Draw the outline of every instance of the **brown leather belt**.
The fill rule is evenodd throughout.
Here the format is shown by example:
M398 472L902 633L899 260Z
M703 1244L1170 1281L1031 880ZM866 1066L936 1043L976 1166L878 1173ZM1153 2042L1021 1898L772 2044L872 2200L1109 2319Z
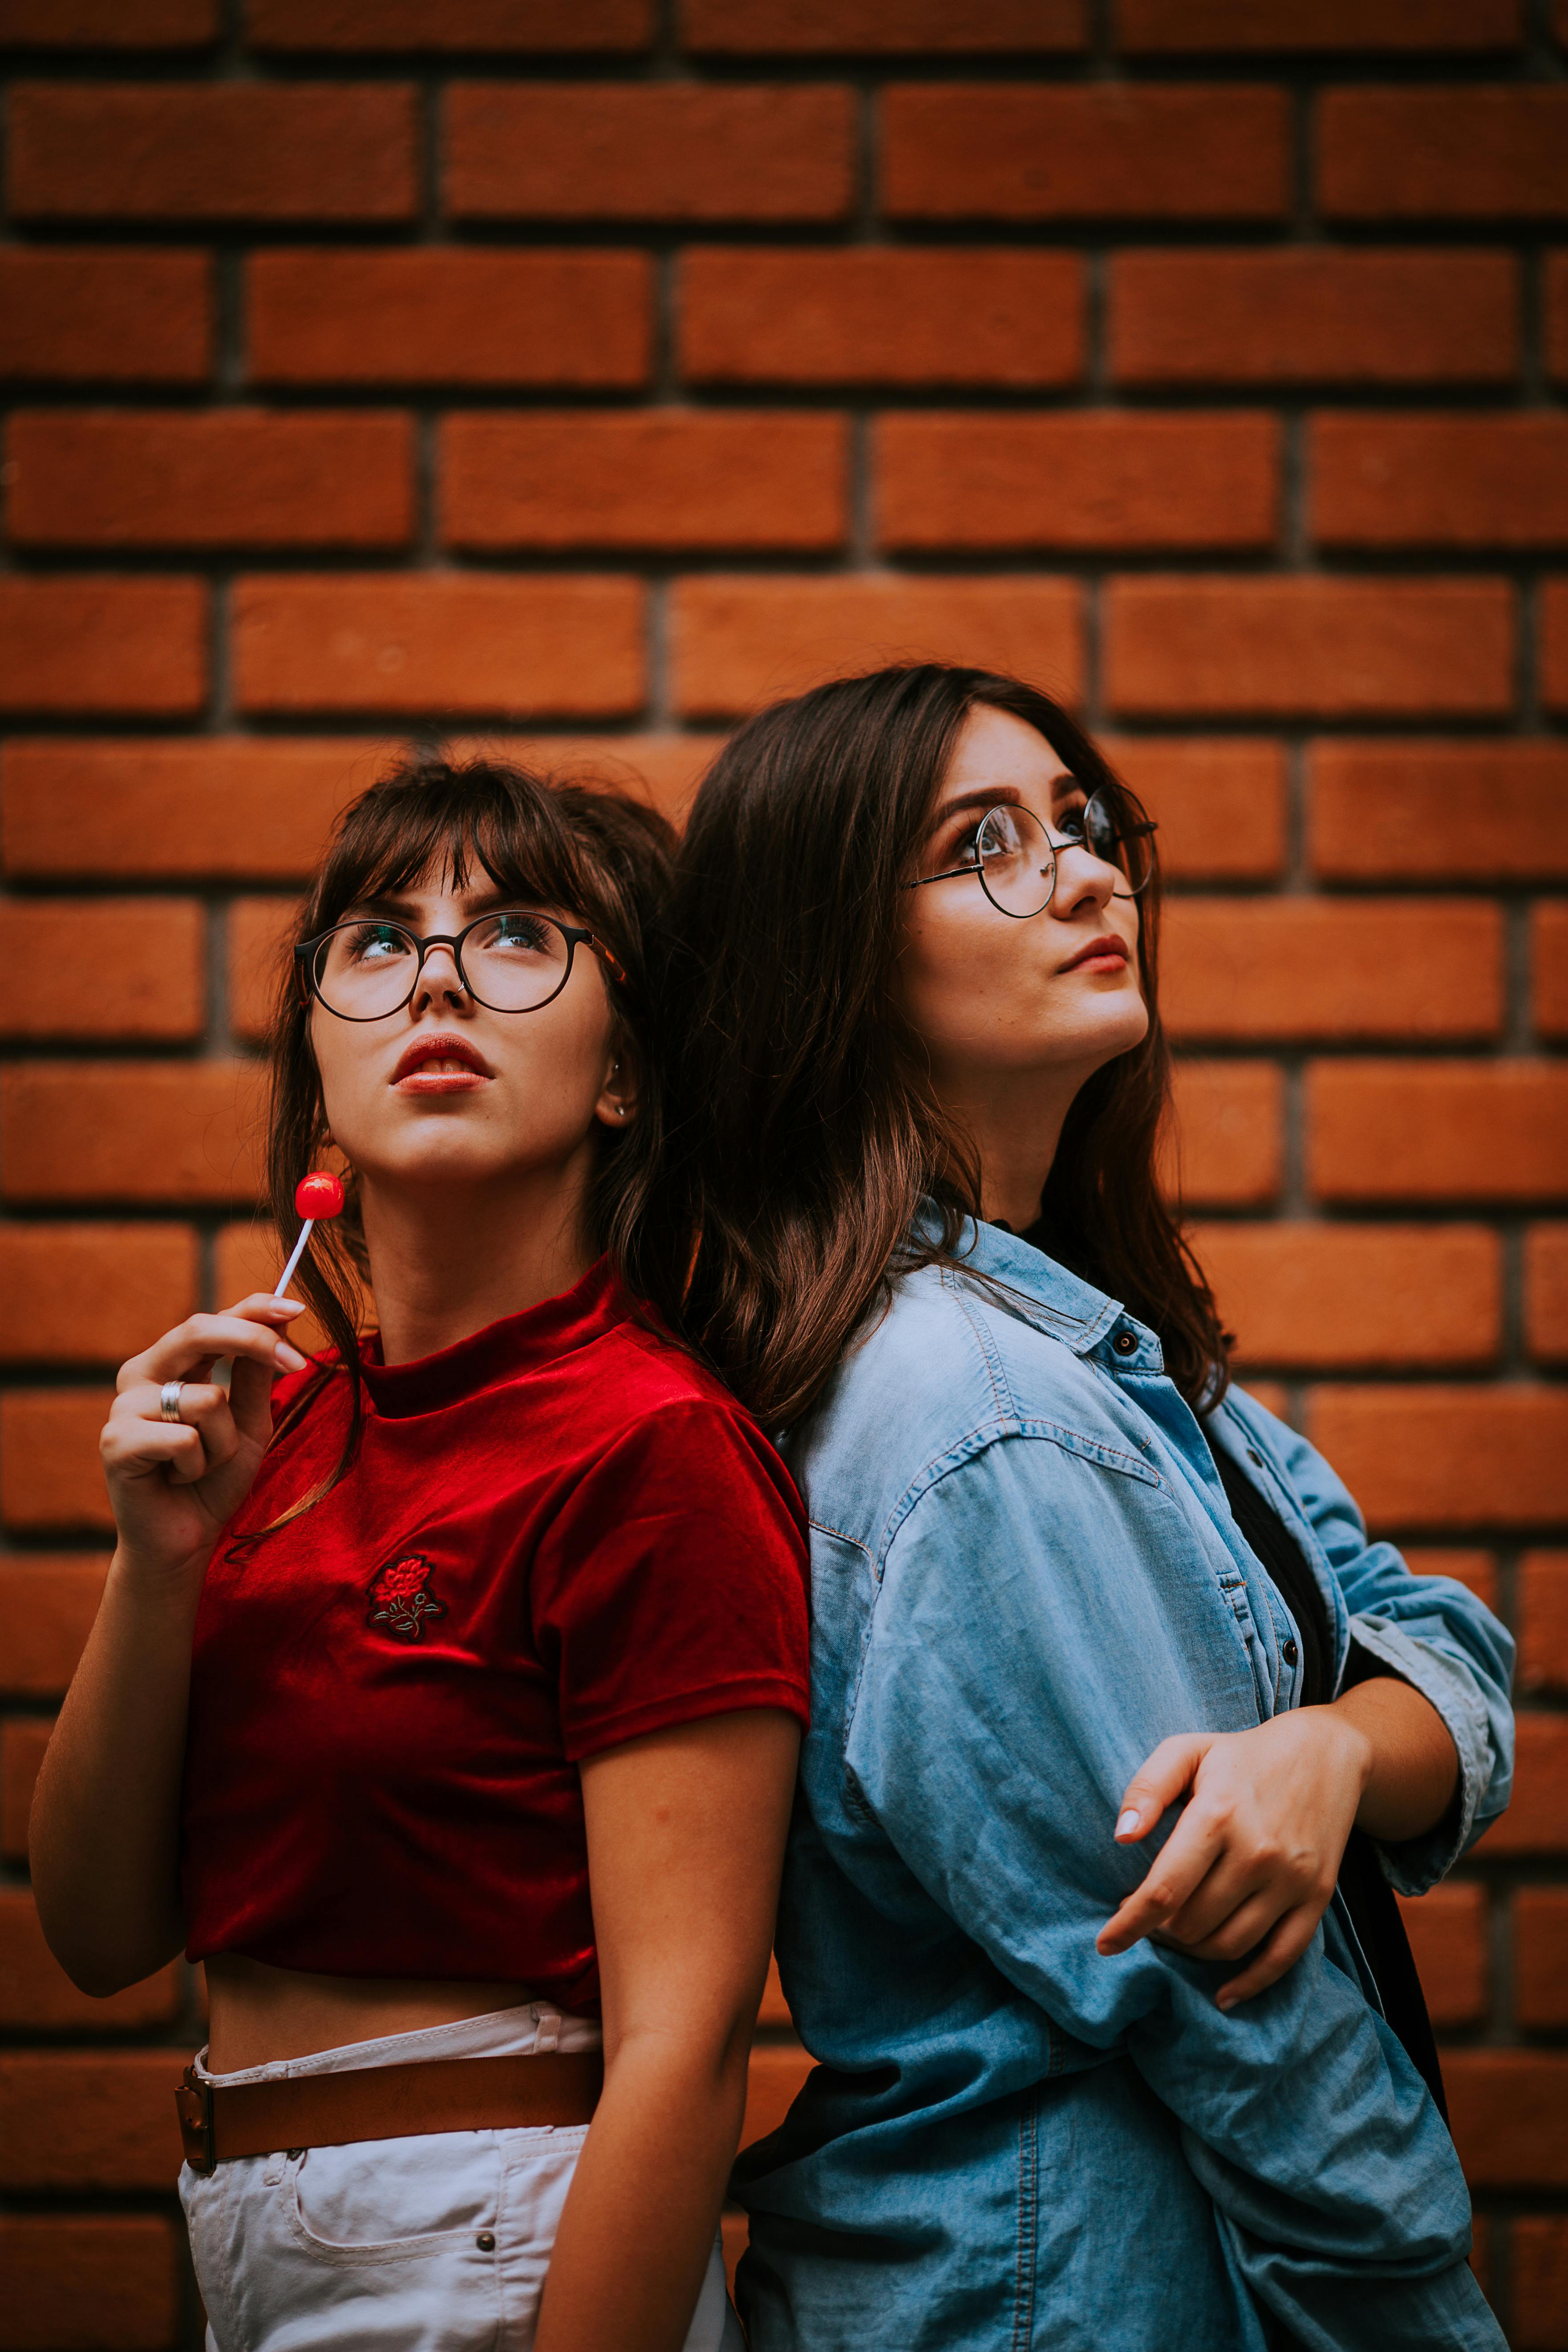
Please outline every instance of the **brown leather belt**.
M211 2174L217 2163L239 2157L445 2132L517 2126L563 2126L591 2122L604 2080L602 2053L596 2051L451 2060L316 2074L245 2084L216 2085L200 2078L193 2061L175 2093L184 2154L194 2171Z

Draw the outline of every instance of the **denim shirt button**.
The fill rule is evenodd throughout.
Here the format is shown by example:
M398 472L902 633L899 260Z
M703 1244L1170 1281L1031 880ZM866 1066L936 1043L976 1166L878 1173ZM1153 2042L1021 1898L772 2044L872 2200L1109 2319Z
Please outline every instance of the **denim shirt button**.
M1256 1465L1262 1466L1262 1455L1254 1448L1248 1445L1247 1452L1248 1460Z
M1298 1662L1299 1653L1298 1645L1294 1638L1288 1638L1281 1646L1281 1655L1285 1663L1293 1668Z
M1115 1335L1112 1345L1116 1352L1123 1356L1131 1355L1136 1351L1138 1344L1136 1335L1131 1331L1123 1330Z

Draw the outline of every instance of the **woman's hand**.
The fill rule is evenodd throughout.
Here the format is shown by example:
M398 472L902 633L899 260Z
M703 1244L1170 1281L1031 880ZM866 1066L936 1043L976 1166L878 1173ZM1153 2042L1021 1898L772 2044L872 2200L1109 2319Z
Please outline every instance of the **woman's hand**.
M193 1316L121 1367L117 1397L100 1437L100 1453L123 1560L138 1568L172 1573L205 1567L220 1531L250 1489L271 1433L270 1391L276 1376L304 1370L307 1360L282 1335L285 1325L303 1310L299 1303L256 1294L224 1314ZM178 1423L161 1418L161 1392L165 1382L182 1381ZM228 1394L209 1377L220 1356L234 1360Z
M1249 1962L1215 1996L1221 2009L1230 2009L1277 1981L1304 1951L1334 1890L1342 1854L1372 1774L1374 1758L1368 1732L1337 1705L1291 1710L1244 1733L1188 1735L1166 1739L1152 1752L1124 1793L1117 1842L1136 1843L1184 1794L1186 1807L1142 1885L1124 1902L1096 1940L1101 1955L1121 1953L1149 1934L1198 1958Z

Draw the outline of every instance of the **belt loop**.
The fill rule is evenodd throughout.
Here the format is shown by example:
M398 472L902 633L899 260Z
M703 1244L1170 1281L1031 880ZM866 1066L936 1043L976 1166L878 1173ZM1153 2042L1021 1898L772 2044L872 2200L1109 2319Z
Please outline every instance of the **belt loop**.
M208 2177L216 2170L216 2158L212 2089L210 2082L198 2074L194 2060L186 2068L175 2095L184 2158L194 2173Z
M552 2053L558 2049L562 2014L547 2003L536 2004L537 2029L534 2048L536 2054Z

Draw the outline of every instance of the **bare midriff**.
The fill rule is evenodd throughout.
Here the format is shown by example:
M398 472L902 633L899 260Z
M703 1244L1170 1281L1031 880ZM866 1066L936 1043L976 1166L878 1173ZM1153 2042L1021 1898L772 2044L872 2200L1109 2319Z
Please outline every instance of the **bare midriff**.
M280 1969L234 1953L211 1957L205 1964L210 2009L208 2070L227 2074L380 2037L429 2028L525 2004L534 1998L527 1987L512 1981L354 1979Z

